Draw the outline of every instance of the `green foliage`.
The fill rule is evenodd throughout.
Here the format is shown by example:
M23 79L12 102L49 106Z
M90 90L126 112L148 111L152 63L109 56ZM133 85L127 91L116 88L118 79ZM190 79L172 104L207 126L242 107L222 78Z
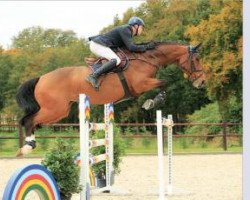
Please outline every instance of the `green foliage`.
M80 191L79 178L80 171L78 166L74 163L76 152L71 144L61 139L58 139L54 148L49 151L45 156L44 160L42 161L42 165L43 165L50 170L54 177L56 181L60 191L62 200L70 200L71 197L73 193L79 193Z
M21 31L18 35L13 38L13 47L15 48L19 48L27 50L31 53L37 52L41 52L43 50L47 48L60 47L65 47L71 45L75 42L77 42L78 39L73 31L63 31L59 29L46 29L46 30L39 26L37 26L33 27L27 28Z
M114 126L114 144L113 142L114 148L114 162L113 164L115 171L116 174L120 173L120 167L119 169L122 160L122 156L126 155L125 154L125 148L126 148L125 144L122 139L121 135L121 131L119 127Z
M202 52L207 73L207 88L210 98L218 101L220 112L225 122L229 117L230 113L228 112L229 108L229 100L232 95L238 98L237 102L241 105L242 89L242 18L242 1L228 1L211 1L211 5L214 7L220 7L220 11L210 15L209 19L201 21L197 26L190 26L185 33L195 43L202 42L203 46Z
M240 100L235 96L230 96L229 101L228 119L228 120L226 121L236 123L241 123L242 121L242 110L243 110L241 101L243 100L241 98L239 103L238 101Z
M213 103L209 104L204 107L203 107L199 110L198 110L191 115L188 115L188 122L192 122L209 123L217 123L221 122L221 118L219 112L218 103L214 102L216 103Z
M6 94L9 88L9 85L6 84L6 79L7 81L10 75L11 68L13 68L13 66L11 64L11 60L10 56L6 55L0 54L0 72L1 70L0 77L0 111L4 106L6 105L4 105L7 100L7 98Z
M220 123L222 118L221 117L219 111L218 103L215 102L207 105L199 110L195 111L192 115L188 115L188 122L207 123ZM199 135L203 134L208 135L219 134L222 129L220 126L204 126L199 125L195 126L190 126L186 128L185 133L188 134Z
M39 131L36 131L36 135L42 136L46 136L53 135L53 130L49 128L46 127L41 130ZM39 146L43 149L48 149L49 144L49 140L45 138L46 139L42 138L44 139L39 139Z

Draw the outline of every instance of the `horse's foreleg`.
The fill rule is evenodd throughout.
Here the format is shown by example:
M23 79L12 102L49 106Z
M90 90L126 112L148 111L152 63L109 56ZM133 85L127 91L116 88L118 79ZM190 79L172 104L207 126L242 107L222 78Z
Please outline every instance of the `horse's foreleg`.
M164 80L160 80L153 78L149 78L147 79L142 83L138 83L141 85L137 88L141 88L142 86L142 92L146 92L156 88L165 86L166 85L166 81Z
M159 79L161 80L156 79L160 82L158 87L163 88L167 85L167 81L165 80Z
M161 91L157 96L156 95L154 99L147 99L142 106L142 108L146 109L147 110L154 108L157 105L163 103L166 98L166 91L164 89L165 84L166 86L166 82L165 80L161 80L155 79L150 81L152 81L153 84L154 82L154 86L153 88L161 87Z

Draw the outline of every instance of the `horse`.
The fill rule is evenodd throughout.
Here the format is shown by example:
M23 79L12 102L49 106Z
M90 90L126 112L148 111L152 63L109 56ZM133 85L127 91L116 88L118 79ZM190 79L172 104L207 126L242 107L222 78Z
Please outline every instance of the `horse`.
M24 82L19 88L16 95L16 99L18 104L23 110L25 114L19 122L19 131L21 135L24 127L26 136L24 146L17 151L17 156L22 156L31 152L36 146L34 131L37 126L54 123L68 116L70 109L72 103L77 101L81 93L86 94L89 98L91 104L100 105L112 102L121 101L128 92L132 96L137 97L142 94L155 88L162 87L167 83L163 80L159 80L155 78L157 71L162 67L166 67L170 64L176 63L187 76L192 83L194 87L199 88L205 85L205 75L202 64L199 59L198 49L200 45L193 46L168 42L155 42L155 49L140 53L133 53L123 48L123 51L126 55L129 61L129 65L123 73L123 81L121 81L116 73L109 73L100 77L101 84L98 92L84 79L91 73L91 68L84 66L75 66L60 68L36 78ZM126 84L125 89L123 85L124 79Z

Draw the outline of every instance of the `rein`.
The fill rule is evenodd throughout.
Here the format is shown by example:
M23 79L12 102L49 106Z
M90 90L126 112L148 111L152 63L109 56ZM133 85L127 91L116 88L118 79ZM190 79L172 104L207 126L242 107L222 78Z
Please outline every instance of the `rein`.
M131 61L135 60L139 60L151 65L157 69L159 69L161 67L163 66L159 66L148 61L140 58L138 57L136 57L136 56L133 52L133 56L135 57L132 58L128 57L127 55L122 49L118 48L118 50L121 54L122 53L126 60Z
M160 64L160 66L152 63L148 61L137 57L138 58L134 57L136 58L129 58L130 61L137 60L144 62L152 66L158 70L158 69L162 67Z
M193 79L192 77L193 73L199 72L203 72L203 70L197 70L195 67L195 65L193 59L192 59L194 54L197 53L197 52L193 50L191 46L188 46L188 52L189 54L187 59L181 63L179 63L180 68L190 77L191 77L191 81L194 81L198 79L203 75L201 74ZM121 52L125 55L126 59L130 61L137 60L144 62L152 66L158 70L164 66L161 65L157 65L145 59L139 58L134 52L133 55L135 57L131 58L130 58L120 49ZM183 69L182 65L187 62L189 63L189 68L191 71L191 72L184 68ZM159 52L165 57L167 57L167 55L156 47L155 50ZM169 64L173 64L175 61L174 59L174 61Z

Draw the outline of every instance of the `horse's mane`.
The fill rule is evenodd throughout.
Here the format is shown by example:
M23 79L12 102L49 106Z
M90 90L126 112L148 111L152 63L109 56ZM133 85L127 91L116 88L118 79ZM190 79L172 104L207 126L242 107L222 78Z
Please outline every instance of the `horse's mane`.
M166 40L168 41L152 41L144 43L139 43L139 45L144 45L148 44L152 42L156 44L156 46L163 45L182 45L180 46L185 45L190 45L188 43L181 41L170 41Z
M184 42L174 41L151 41L149 42L139 43L136 45L146 45L152 42L155 43L156 47L160 46L161 45L174 45L183 46L183 45L187 46L190 45ZM119 48L128 55L134 54L135 55L139 53L135 53L129 51L126 47L121 47L123 48ZM149 52L147 51L144 53L143 54L145 57L149 57L147 56L151 57L154 56L154 52L152 51ZM140 56L142 55L140 52L139 54Z

